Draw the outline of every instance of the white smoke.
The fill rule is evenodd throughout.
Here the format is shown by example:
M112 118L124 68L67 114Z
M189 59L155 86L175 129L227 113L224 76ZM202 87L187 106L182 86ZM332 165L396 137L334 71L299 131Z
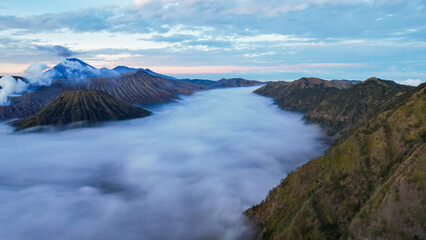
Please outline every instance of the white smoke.
M38 86L49 86L52 82L53 73L48 73L47 74L46 69L50 68L45 64L41 63L33 63L24 71L25 73L26 78L27 78L30 85L35 87Z
M64 58L61 62L60 72L54 68L49 69L49 68L46 64L38 63L34 63L31 65L24 71L27 82L20 80L16 80L10 76L6 76L0 79L0 85L3 89L0 89L0 106L6 106L11 103L10 98L12 96L17 96L32 90L34 88L42 86L50 86L54 80L58 78L68 79L77 83L78 81L93 77L105 77L103 76L115 77L120 76L120 73L109 69L104 68L100 69L94 68L88 65L83 65L77 61L70 61Z
M52 80L52 76L48 74L45 73L45 70L49 67L45 64L38 63L34 63L31 65L24 71L27 79L28 79L30 85L37 86L48 86L50 85Z
M5 76L0 79L0 87L1 85L0 94L0 106L6 106L11 103L10 98L12 96L18 96L27 92L31 90L32 87L45 86L49 86L52 81L52 73L46 73L45 71L48 67L47 65L38 63L34 63L24 71L26 78L26 82L19 79L16 79L11 76Z
M210 239L235 240L245 227L241 222L241 212L265 198L268 191L273 187L289 172L310 159L318 157L324 149L319 140L321 132L317 126L303 124L302 115L282 111L273 104L273 100L252 94L253 88L235 88L206 91L185 98L180 102L164 105L152 110L154 114L147 118L111 123L101 127L68 130L62 132L14 134L9 126L0 124L0 238L10 240L54 239L61 240L118 240L158 240L163 239L186 240Z
M11 96L15 96L24 92L25 92L28 86L25 82L19 79L16 79L11 76L5 76L1 78L0 79L0 88L1 86L0 93L0 106L4 106L10 104L10 100L9 97Z

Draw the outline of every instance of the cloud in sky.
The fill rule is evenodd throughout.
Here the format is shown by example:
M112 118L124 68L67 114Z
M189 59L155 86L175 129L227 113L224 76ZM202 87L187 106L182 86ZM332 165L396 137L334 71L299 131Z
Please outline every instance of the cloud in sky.
M231 1L221 0L134 0L135 5L139 7L143 10L172 11L181 10L187 12L210 12L243 15L261 14L269 17L276 16L280 14L295 11L301 11L305 10L311 6L326 5L343 6L370 5L374 4L379 5L389 5L399 1L377 0L376 1L370 0L290 0L268 0L264 1L248 0Z
M53 52L57 56L67 58L72 56L73 55L72 51L68 48L63 46L57 45L53 46L35 46L40 50L45 50L43 51Z
M0 63L0 73L12 73L5 64L18 68L18 63L24 69L22 63L41 62L53 64L59 60L53 55L59 53L64 55L73 53L92 64L104 64L98 67L128 64L137 67L147 67L184 66L188 68L199 66L250 66L256 68L274 66L321 63L364 64L364 68L355 70L363 76L357 77L354 68L323 66L323 72L317 71L318 77L333 78L339 77L364 78L364 74L380 74L393 65L412 68L412 76L406 71L401 71L396 80L423 78L425 74L425 64L413 62L423 60L426 53L425 28L421 23L426 21L424 4L421 0L403 1L396 0L358 1L315 0L307 1L292 0L286 1L269 0L260 2L252 0L238 1L186 0L178 1L166 0L152 1L144 0L124 3L120 6L106 5L88 5L76 2L83 7L77 10L57 12L54 8L50 13L46 10L39 14L0 14ZM278 71L274 74L264 75L263 80L287 78L291 76ZM8 4L7 8L19 7ZM214 76L220 78L218 71ZM188 73L187 77L195 76Z
M426 81L424 79L423 81L420 79L409 79L405 80L398 82L401 84L413 86L417 86L423 83L424 82Z
M262 72L260 71L269 72L277 71L280 72L308 72L312 69L328 68L351 67L355 68L364 66L362 64L352 63L313 63L311 64L299 64L283 66L237 66L233 65L215 66L195 66L191 67L183 66L166 66L154 67L153 70L167 74L182 74L189 73L193 74L210 73L225 73L242 72L255 71Z

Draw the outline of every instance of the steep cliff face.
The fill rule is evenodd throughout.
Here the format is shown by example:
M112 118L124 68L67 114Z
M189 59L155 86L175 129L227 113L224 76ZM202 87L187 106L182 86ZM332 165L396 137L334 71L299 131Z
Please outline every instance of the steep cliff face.
M136 107L125 101L112 96L102 91L92 90L71 90L63 93L53 101L35 114L27 118L13 122L12 125L16 127L19 130L32 127L49 125L58 126L64 125L76 122L84 121L90 123L94 123L115 120L122 120L143 117L150 115L150 112L140 108Z
M419 239L425 238L425 191L426 105L426 83L414 89L397 94L386 102L362 125L340 140L327 151L324 156L309 162L290 174L275 188L271 191L263 202L247 210L244 214L258 227L259 239Z

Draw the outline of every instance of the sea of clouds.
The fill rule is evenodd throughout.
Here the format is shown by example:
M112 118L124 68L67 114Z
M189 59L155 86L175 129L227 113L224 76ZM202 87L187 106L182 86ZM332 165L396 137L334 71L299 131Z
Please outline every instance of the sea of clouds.
M207 91L186 97L182 101L153 108L154 115L146 118L110 123L98 127L36 133L16 133L5 123L0 124L0 235L2 239L13 240L51 239L60 240L101 240L214 239L247 239L247 226L243 223L242 212L265 198L269 190L273 187L289 172L311 159L321 155L326 147L320 142L321 132L317 126L304 124L301 115L280 110L274 105L273 100L250 93L256 88L235 88Z

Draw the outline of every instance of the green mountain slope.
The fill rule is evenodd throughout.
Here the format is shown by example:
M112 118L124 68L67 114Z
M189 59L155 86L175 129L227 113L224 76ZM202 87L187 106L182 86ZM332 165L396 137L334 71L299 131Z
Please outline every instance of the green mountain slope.
M375 78L370 78L361 83L334 93L329 95L321 101L316 104L311 105L308 109L305 115L306 120L320 124L326 131L328 136L333 137L336 139L353 128L364 123L372 116L376 115L380 110L383 104L398 93L410 89L411 87L400 85L392 81L388 81Z
M424 239L425 233L426 213L425 200L426 164L426 145L422 144L410 153L386 182L378 188L351 222L344 238L353 239Z
M425 237L425 181L426 96L425 83L418 87L403 94L397 94L391 99L384 103L382 108L377 110L378 114L372 117L360 127L353 131L334 145L321 157L305 164L289 175L275 188L271 191L263 202L247 210L244 214L259 228L259 239L420 239Z
M350 130L360 126L368 119L378 113L383 104L390 100L395 94L406 91L413 87L400 85L392 81L388 81L375 78L370 78L360 83L356 81L329 81L313 78L303 78L290 83L286 82L271 83L253 92L261 95L274 98L276 103L285 110L298 111L305 112L305 120L321 125L328 136L334 141Z
M254 91L257 94L274 98L277 105L286 110L305 112L313 105L321 101L330 94L349 87L360 82L354 81L339 80L329 81L317 78L302 78L292 82L286 82L282 81L278 82L272 82Z
M122 120L143 117L150 115L150 112L140 108L136 107L125 101L112 96L104 92L96 90L71 90L63 93L53 101L39 111L35 114L25 119L12 122L13 127L14 126L19 130L37 126L52 125L59 126L75 122L84 121L92 123L114 120Z

